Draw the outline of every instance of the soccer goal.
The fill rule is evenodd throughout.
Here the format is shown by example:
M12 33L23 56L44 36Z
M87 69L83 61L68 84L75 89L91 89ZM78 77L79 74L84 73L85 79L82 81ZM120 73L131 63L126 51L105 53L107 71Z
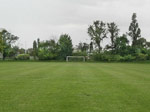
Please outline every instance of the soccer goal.
M72 59L83 59L83 62L85 62L85 57L83 56L67 56L66 58L66 62L68 62Z

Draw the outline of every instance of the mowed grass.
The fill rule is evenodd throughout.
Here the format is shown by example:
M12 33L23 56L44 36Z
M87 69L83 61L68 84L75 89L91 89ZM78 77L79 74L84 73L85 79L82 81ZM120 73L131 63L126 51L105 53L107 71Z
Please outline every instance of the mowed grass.
M150 112L150 64L141 64L119 63L70 63L38 62L1 62L0 65L0 112Z

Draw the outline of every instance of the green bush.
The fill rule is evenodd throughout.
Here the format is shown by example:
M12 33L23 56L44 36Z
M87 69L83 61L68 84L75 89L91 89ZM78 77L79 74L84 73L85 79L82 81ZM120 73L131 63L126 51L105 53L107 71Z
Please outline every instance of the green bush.
M119 61L123 58L119 55L113 55L112 57L112 61Z
M40 52L39 50L38 56L39 60L55 60L57 56L57 55L47 51L47 52L43 50L41 50Z
M29 54L20 54L15 58L18 60L29 60L30 57Z
M136 57L136 60L140 61L144 61L148 59L148 55L146 54L139 53Z
M131 62L129 61L133 61L137 58L136 57L131 55L127 55L123 57L122 56L121 61L122 61Z
M72 62L83 62L83 58L69 58L69 61Z
M123 58L119 55L114 55L102 53L96 53L92 55L93 60L96 61L103 61L107 62L114 61L119 61Z
M95 61L102 61L102 54L95 53L90 57Z

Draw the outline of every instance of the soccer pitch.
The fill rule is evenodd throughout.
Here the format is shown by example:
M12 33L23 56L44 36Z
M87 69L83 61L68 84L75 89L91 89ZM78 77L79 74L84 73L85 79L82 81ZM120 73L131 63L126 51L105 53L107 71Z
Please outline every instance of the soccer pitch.
M83 63L47 62L0 62L0 112L150 112L150 64L142 64L120 63Z

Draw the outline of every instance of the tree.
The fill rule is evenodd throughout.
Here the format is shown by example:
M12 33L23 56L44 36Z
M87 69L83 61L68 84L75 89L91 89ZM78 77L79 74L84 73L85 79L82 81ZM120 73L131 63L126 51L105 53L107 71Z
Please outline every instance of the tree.
M35 40L33 43L33 51L34 59L36 59L38 52L37 42Z
M33 48L29 48L28 50L27 48L27 54L31 55L29 56L34 56L34 53Z
M89 45L87 43L83 43L81 41L77 47L77 49L81 51L82 52L87 52L89 48Z
M147 44L147 42L145 38L141 38L137 40L137 44L138 48L145 48Z
M10 52L10 51L12 47L12 44L16 42L19 38L19 37L13 35L6 30L4 29L3 28L0 32L0 52L1 52L3 56L3 61L7 55L8 57Z
M37 40L37 46L39 50L40 41L39 37Z
M14 46L11 48L10 49L8 56L9 57L14 58L18 55L19 51L19 47L18 46Z
M114 43L115 49L115 53L120 55L123 56L127 54L128 52L128 46L129 42L126 35L124 33L121 37L117 37Z
M62 58L60 59L65 59L67 55L68 56L72 55L73 47L71 37L67 34L63 34L62 36L61 34L59 41L58 40L59 48L60 49L59 56Z
M107 24L108 28L108 32L110 33L111 45L109 46L111 49L113 53L114 47L115 49L115 44L114 44L116 39L118 36L119 30L117 25L113 22L111 23L109 23Z
M149 49L150 49L150 42L146 42L146 48Z
M57 58L58 54L58 45L56 41L52 39L50 40L43 41L41 42L39 41L38 56L40 60L52 60L53 58L53 60Z
M129 27L129 34L128 32L129 35L132 39L132 47L137 47L137 41L141 36L141 28L140 30L136 17L137 19L136 13L133 13L132 20L132 21Z
M91 42L89 46L90 46L89 48L90 50L90 54L92 52L94 48L93 47L93 42Z
M25 54L26 50L23 48L19 48L19 54Z
M99 54L101 50L102 49L101 44L102 41L105 37L106 39L106 34L107 34L106 30L106 26L104 22L102 21L95 21L92 26L91 24L88 29L88 33L91 38L91 39L95 44L98 48Z
M89 44L84 42L83 45L83 52L88 52L89 48Z

